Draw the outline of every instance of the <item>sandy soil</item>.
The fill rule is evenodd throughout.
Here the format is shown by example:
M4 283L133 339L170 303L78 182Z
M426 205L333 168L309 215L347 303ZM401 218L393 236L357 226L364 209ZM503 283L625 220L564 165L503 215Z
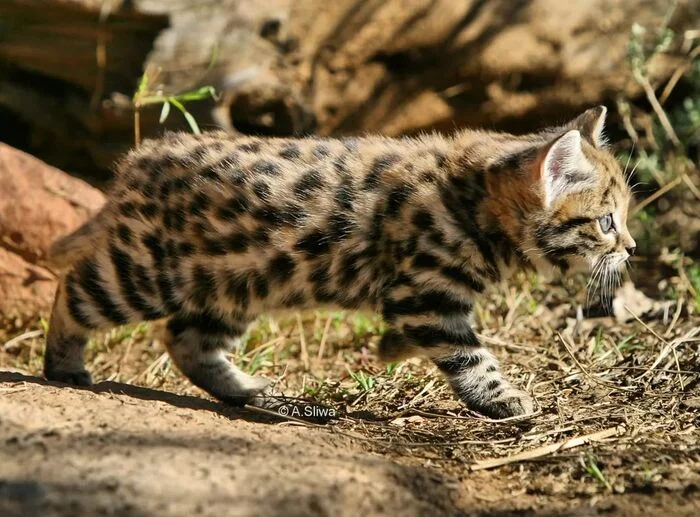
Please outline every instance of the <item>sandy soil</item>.
M512 479L518 468L505 475L499 470L457 474L441 471L439 466L419 458L408 462L366 450L361 442L332 432L332 426L304 427L234 409L201 398L105 381L88 390L57 386L36 377L6 372L0 374L0 514L4 516L61 515L179 515L498 515L700 515L700 496L697 482L679 486L677 490L602 496L520 488Z

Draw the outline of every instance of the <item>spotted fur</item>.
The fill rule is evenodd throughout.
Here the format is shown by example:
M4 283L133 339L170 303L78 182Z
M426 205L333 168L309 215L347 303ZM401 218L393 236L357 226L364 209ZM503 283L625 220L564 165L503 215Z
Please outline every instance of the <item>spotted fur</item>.
M393 360L418 354L430 357L447 378L459 398L470 407L496 419L532 412L532 397L512 387L500 374L497 361L481 344L469 321L475 297L489 285L522 268L570 270L581 266L619 268L635 245L625 227L629 193L622 170L600 141L605 108L593 108L565 126L523 136L479 131L461 131L452 136L427 135L416 138L266 139L210 133L199 136L179 133L146 142L122 159L105 208L89 225L55 244L55 261L68 258L70 266L59 286L47 339L45 377L77 384L91 383L81 357L89 331L132 322L168 318L167 348L176 366L195 384L221 400L241 404L267 387L264 379L248 376L229 363L223 355L259 314L272 310L330 305L381 312L388 326L379 346L381 357ZM600 218L613 213L614 233L601 231Z

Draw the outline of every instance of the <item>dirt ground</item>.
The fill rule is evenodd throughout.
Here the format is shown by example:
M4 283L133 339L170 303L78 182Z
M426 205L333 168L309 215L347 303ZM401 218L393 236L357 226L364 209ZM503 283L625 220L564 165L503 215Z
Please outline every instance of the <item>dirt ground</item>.
M681 298L641 317L622 322L610 317L576 318L580 286L563 284L553 288L531 281L492 293L477 309L481 336L503 360L505 374L535 395L540 407L534 417L502 423L486 420L457 403L433 366L417 359L391 366L378 362L372 353L382 329L377 319L346 313L314 313L277 320L263 319L233 360L247 371L273 378L284 395L299 397L285 407L299 409L285 415L229 407L210 400L174 371L160 343L161 324L119 329L96 337L88 347L87 360L97 384L88 390L61 386L40 379L44 321L9 322L0 353L0 516L164 515L564 515L700 515L700 326L694 309Z

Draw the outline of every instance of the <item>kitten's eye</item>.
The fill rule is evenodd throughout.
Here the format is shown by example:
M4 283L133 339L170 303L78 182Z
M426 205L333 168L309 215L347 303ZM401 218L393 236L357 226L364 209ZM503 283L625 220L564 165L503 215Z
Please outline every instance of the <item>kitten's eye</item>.
M603 233L609 233L613 228L614 230L612 214L608 214L598 219L600 227Z

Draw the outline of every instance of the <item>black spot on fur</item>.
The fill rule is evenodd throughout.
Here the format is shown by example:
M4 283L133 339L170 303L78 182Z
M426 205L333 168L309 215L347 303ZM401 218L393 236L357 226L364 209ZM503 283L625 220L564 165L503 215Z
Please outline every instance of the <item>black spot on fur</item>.
M298 226L304 223L304 221L308 218L308 214L300 204L293 202L288 202L283 205L280 210L280 214L282 221L286 224L293 226Z
M239 214L246 212L250 209L250 204L247 198L242 195L238 195L228 200L224 206L220 206L217 210L217 217L222 220L227 221L232 221L236 219Z
M291 143L284 146L279 153L279 157L289 160L295 160L301 157L301 152L299 146L296 144Z
M155 196L156 190L156 185L151 182L147 182L143 184L142 183L141 192L145 199L151 199Z
M302 251L311 257L313 257L327 253L330 248L329 236L319 230L316 230L299 239L295 245L295 250Z
M374 161L370 169L369 173L366 177L363 186L363 190L375 190L379 185L383 172L399 161L400 157L398 154L390 153L377 157Z
M420 176L420 181L424 183L435 183L437 180L437 176L434 172L430 171L425 171L427 172L423 172Z
M240 232L236 232L229 235L226 239L226 248L230 251L236 253L243 253L247 250L250 243L250 238L245 234Z
M259 246L262 245L268 244L270 240L270 229L265 226L261 226L254 231L252 235L252 241Z
M425 210L419 208L414 214L412 218L413 224L420 229L426 231L432 229L434 221L432 214Z
M301 200L306 200L310 198L314 191L318 189L324 184L320 172L315 169L310 169L304 173L300 180L297 181L294 186L294 194Z
M264 160L259 160L252 165L253 172L269 176L278 176L281 172L280 168L277 164Z
M117 227L117 234L119 238L124 244L129 245L132 243L133 232L126 224L120 223Z
M194 196L192 201L189 207L190 214L193 216L202 216L204 211L208 208L210 204L210 200L206 194L199 192Z
M434 151L434 155L437 167L441 168L445 165L446 161L446 156L442 153L438 151Z
M271 190L270 186L266 181L259 180L253 183L253 191L258 198L264 201L268 199L271 194Z
M285 283L291 279L294 273L296 266L294 259L290 254L281 252L268 263L267 270L269 276L274 280L281 283Z
M412 262L413 266L414 267L422 269L433 269L439 267L439 262L437 258L433 255L426 253L421 252L415 255Z
M227 252L227 247L220 240L208 239L203 239L203 247L207 254L217 256L225 255Z
M250 143L243 144L239 146L238 146L237 150L241 152L252 153L258 153L260 149L260 143L258 142L248 142Z
M347 177L342 180L335 193L335 200L341 209L349 211L353 210L353 204L356 198L356 192L350 177Z
M387 210L386 215L390 217L394 217L398 216L404 203L414 191L414 187L408 183L404 183L393 188L389 194L387 204Z
M334 213L329 218L328 225L329 223L329 236L332 242L337 242L341 241L352 235L357 228L356 222L345 214L343 213Z
M173 191L177 192L181 192L188 188L188 182L186 178L179 177L181 178L175 178L172 183L172 187Z
M343 154L334 159L332 163L335 171L340 175L345 176L349 171L346 161L347 161L347 155Z
M225 287L226 293L229 298L239 304L244 309L246 308L249 302L249 291L246 276L234 273L230 273L226 278Z
M118 205L118 209L120 214L125 217L133 217L136 212L136 203L132 201L126 201L128 202L123 202Z
M159 199L162 201L167 201L171 193L172 187L172 182L169 180L165 180L160 186L159 195Z
M166 229L174 229L179 232L183 231L186 223L186 219L182 205L177 205L172 207L164 209L163 218L163 223Z
M188 257L193 255L195 251L195 246L188 242L184 242L184 241L179 243L178 250L179 250L179 254L184 257Z
M139 207L139 212L147 219L151 220L158 214L159 210L159 206L152 202L149 202L144 204Z
M327 145L322 143L320 143L315 147L313 151L313 155L317 158L322 159L328 156L329 156L330 152Z
M271 205L265 205L256 209L252 212L252 216L256 219L274 228L281 227L284 223L284 219L280 209Z
M144 246L148 249L153 260L154 266L158 267L162 266L166 255L159 236L156 234L152 233L144 236L142 239Z

